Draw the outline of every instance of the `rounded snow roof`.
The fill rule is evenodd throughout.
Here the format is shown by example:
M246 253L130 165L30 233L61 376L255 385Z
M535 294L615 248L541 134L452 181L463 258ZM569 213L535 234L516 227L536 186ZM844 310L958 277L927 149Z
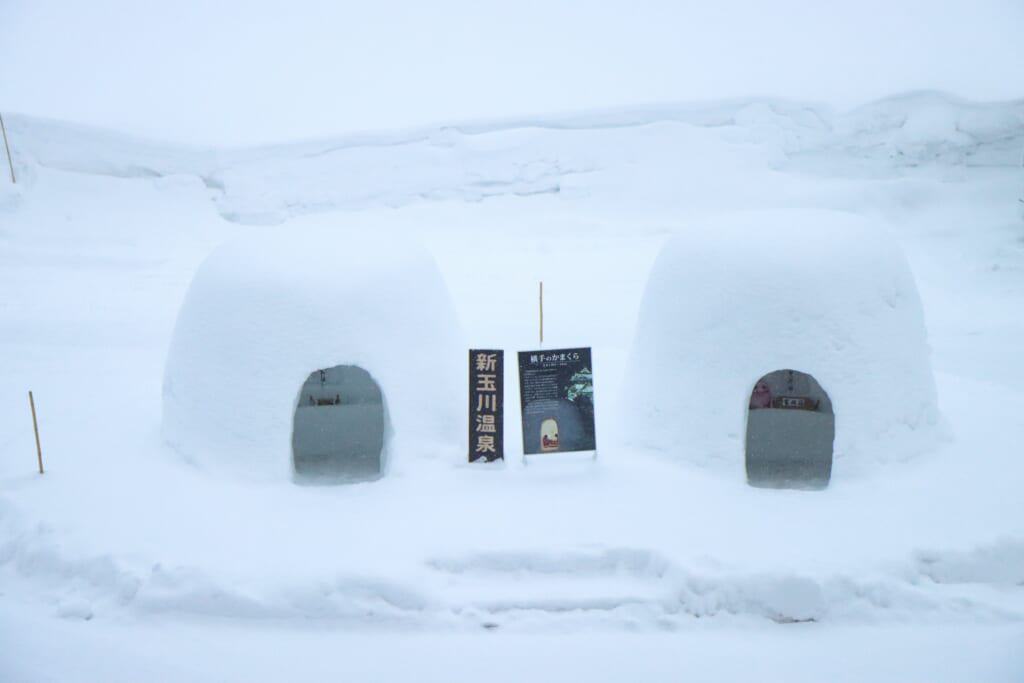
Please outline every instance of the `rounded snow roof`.
M465 349L450 297L431 256L402 235L381 238L319 227L289 229L255 230L219 247L199 266L180 310L166 363L163 393L163 434L166 441L188 458L203 465L231 464L256 477L285 478L292 476L291 430L300 388L312 371L340 365L355 365L369 372L381 389L388 421L385 450L393 464L399 467L406 451L418 456L458 449L459 420L465 369L461 363Z
M627 414L625 439L684 460L743 468L746 413L753 387L763 374L789 368L811 374L830 396L836 419L835 457L863 456L874 461L901 458L934 442L938 413L921 303L907 262L898 245L864 219L839 212L809 210L755 212L726 216L676 234L664 247L653 266L643 299L627 375L624 408Z

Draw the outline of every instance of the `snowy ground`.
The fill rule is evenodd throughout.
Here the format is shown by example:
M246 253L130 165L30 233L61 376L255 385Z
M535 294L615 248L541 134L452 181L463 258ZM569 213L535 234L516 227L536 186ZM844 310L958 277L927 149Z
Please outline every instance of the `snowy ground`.
M20 182L0 189L0 561L0 678L7 680L246 680L350 674L372 678L545 678L558 671L604 680L701 678L791 680L1020 680L1024 675L1024 475L1020 454L1024 393L1024 226L1017 214L1024 140L1024 102L982 105L921 92L842 113L792 102L754 100L462 125L246 150L172 148L54 122L13 116L8 121ZM908 254L923 298L940 401L953 438L936 453L875 469L839 460L826 492L764 491L745 486L740 462L731 477L625 449L602 449L596 463L468 468L454 447L450 467L422 468L372 484L333 488L241 483L185 463L159 440L160 384L171 328L191 274L213 246L258 224L314 223L408 235L424 241L439 261L472 346L526 349L536 346L536 281L545 280L547 343L594 347L599 438L610 426L647 270L670 231L721 211L792 207L830 208L859 213L890 227ZM35 391L48 473L38 477L25 393ZM516 454L519 435L510 428L507 449ZM507 406L517 406L516 386L509 382Z

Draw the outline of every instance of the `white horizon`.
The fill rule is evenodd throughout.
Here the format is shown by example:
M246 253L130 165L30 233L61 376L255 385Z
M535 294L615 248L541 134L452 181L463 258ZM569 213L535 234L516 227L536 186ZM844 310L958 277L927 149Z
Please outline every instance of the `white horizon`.
M669 103L766 96L818 103L843 109L907 91L934 90L981 102L1024 97L1023 5L1006 0L944 2L941 13L931 4L914 0L895 5L877 0L825 7L795 0L778 0L769 6L745 0L716 3L607 3L582 9L580 4L527 2L511 7L447 0L427 7L397 2L363 5L314 2L149 5L113 0L84 4L11 0L0 9L0 79L3 110L79 123L168 142L229 146L291 142L358 132L420 127L441 122L511 118Z

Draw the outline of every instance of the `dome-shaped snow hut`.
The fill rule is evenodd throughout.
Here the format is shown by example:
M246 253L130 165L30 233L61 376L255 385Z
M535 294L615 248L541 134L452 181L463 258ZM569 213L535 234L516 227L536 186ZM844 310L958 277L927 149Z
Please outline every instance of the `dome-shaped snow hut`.
M804 458L811 484L827 482L834 454L848 462L899 459L922 450L934 441L938 416L921 304L910 269L898 245L862 218L837 212L811 210L755 212L719 218L676 234L664 247L653 266L643 299L627 375L624 400L626 440L691 462L745 469L752 484L781 473L771 457Z
M402 237L375 238L338 230L290 227L271 231L256 230L217 248L198 269L179 313L165 369L163 397L163 433L166 441L189 459L205 467L231 466L238 472L260 478L294 478L298 481L364 481L383 475L390 458L398 467L407 454L416 458L444 451L458 452L462 397L464 345L449 295L431 256Z

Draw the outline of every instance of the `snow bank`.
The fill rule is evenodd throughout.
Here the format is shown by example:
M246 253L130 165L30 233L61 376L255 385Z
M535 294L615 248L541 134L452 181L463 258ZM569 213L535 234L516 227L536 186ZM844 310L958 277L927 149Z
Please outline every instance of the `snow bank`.
M963 551L928 550L917 553L917 571L939 584L976 583L986 583L1007 586L1024 586L1024 539L1003 537L991 543Z
M900 249L879 231L855 216L833 212L809 210L740 213L678 233L664 248L653 267L643 300L626 383L627 439L686 460L743 467L745 418L752 388L759 378L773 370L792 369L812 374L830 396L836 417L835 456L859 456L880 461L903 457L928 445L935 436L938 414L921 305L911 272Z
M1019 622L1024 614L1024 599L1007 589L1021 582L1021 543L1008 540L964 553L934 550L909 563L903 558L867 575L855 569L818 573L799 570L732 567L717 563L684 561L651 549L612 546L583 549L472 552L428 557L422 565L383 563L377 572L364 573L342 561L329 572L293 575L210 572L208 568L72 551L51 529L35 526L0 544L0 564L6 584L20 587L31 578L51 612L64 619L107 621L120 612L142 617L185 615L233 619L269 619L360 628L393 627L442 629L495 628L511 631L563 631L567 628L586 629L674 630L693 627L693 618L756 619L786 624L800 622L860 623L908 617Z
M949 163L982 166L1019 166L1024 142L1024 101L974 102L927 90L888 97L843 113L814 103L765 97L687 102L583 111L565 114L454 121L440 125L346 134L317 140L240 148L204 148L150 141L87 126L15 114L5 117L19 179L30 180L33 166L128 178L191 174L200 177L222 216L231 221L252 224L279 223L295 215L374 206L402 206L427 199L477 201L489 197L557 193L574 188L580 175L621 167L623 149L628 149L629 178L640 182L653 197L678 199L678 184L658 183L670 173L644 174L651 163L672 165L672 174L689 155L679 155L676 148L692 149L692 128L702 128L732 143L777 146L772 163L782 168L795 158L823 159L815 168L835 168L835 158L874 161L890 168ZM658 143L645 145L630 137L628 148L618 136L630 127L644 137L660 136ZM705 165L722 152L703 152Z
M970 165L1014 165L1021 152L1024 123L1024 100L995 103L979 103L967 101L941 92L921 91L892 96L861 106L834 120L836 142L826 147L841 147L865 156L880 156L898 164L911 166L934 161Z
M300 388L312 371L339 365L356 365L366 370L381 388L386 412L385 452L398 466L405 455L420 456L461 449L453 439L463 431L459 426L465 370L462 363L465 349L449 295L430 255L401 236L381 238L315 226L283 231L260 231L222 245L199 267L179 314L166 364L163 395L163 433L166 441L194 462L210 465L225 464L260 478L287 478L291 469L291 430Z

